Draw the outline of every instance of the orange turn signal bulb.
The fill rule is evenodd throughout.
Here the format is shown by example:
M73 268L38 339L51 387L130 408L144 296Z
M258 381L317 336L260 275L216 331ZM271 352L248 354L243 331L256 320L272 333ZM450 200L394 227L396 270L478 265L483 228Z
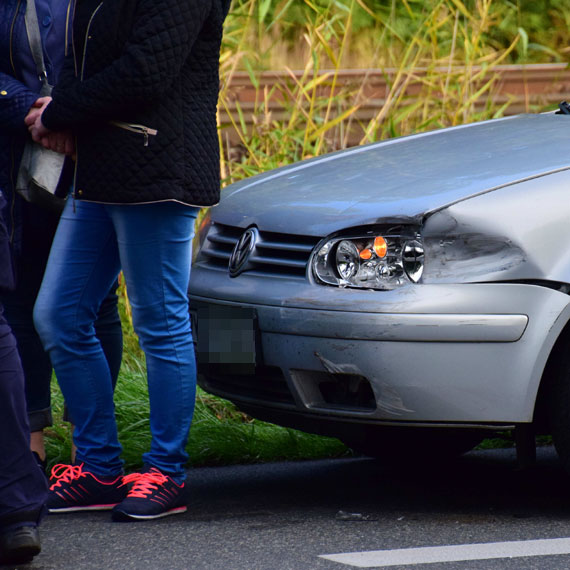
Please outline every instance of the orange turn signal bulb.
M373 247L374 251L379 258L384 258L387 254L388 246L386 241L381 235L375 238Z

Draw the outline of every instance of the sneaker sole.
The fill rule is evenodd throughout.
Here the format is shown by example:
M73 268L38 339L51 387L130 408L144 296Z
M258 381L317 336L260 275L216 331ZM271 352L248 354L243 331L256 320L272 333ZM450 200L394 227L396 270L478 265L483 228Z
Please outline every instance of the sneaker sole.
M133 514L118 510L114 510L112 514L112 519L117 522L139 521L152 520L166 517L172 515L181 514L187 511L187 506L179 507L154 515L145 515Z
M64 513L84 511L104 511L111 510L120 503L111 503L113 504L92 505L78 506L60 507L62 508L56 507L48 508L49 513L55 514L60 513Z
M35 556L40 553L40 549L29 549L17 552L6 555L3 557L0 556L0 565L5 566L9 565L18 566L28 564L33 561Z
M32 561L34 557L40 553L41 547L39 543L31 539L22 539L6 552L0 555L0 565L17 565L26 564Z

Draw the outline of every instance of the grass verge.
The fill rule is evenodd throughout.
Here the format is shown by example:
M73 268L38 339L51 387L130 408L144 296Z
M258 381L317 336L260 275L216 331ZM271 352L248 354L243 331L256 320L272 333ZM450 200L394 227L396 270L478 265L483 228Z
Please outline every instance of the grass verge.
M252 419L238 410L229 402L211 395L198 388L193 422L187 447L189 465L196 466L228 465L232 464L337 457L350 454L349 450L338 440L305 433ZM124 359L115 394L117 424L126 470L133 470L142 465L141 456L150 446L149 408L144 359L131 325L128 303L121 284L120 307L124 333ZM46 448L50 466L57 463L69 463L71 443L69 424L62 421L63 399L55 378L52 384L52 405L54 416L54 425L46 431Z
M350 451L338 440L305 433L255 420L237 410L232 404L198 389L195 412L187 449L190 457L189 466L209 466L290 460L313 459L349 455ZM116 415L126 470L133 470L142 465L141 456L150 447L149 409L144 369L127 369L123 368L116 390ZM60 420L64 402L54 380L52 392L55 422L47 431L46 444L50 465L69 462L71 445L69 425Z

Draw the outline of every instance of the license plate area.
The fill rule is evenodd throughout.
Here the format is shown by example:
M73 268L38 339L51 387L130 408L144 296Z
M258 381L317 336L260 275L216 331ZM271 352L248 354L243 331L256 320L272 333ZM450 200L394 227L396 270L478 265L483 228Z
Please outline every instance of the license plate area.
M196 357L199 368L206 366L224 367L231 374L254 374L256 363L260 363L261 346L257 315L253 308L245 307L214 304L210 305L200 305L191 309L192 327L195 335L196 351Z

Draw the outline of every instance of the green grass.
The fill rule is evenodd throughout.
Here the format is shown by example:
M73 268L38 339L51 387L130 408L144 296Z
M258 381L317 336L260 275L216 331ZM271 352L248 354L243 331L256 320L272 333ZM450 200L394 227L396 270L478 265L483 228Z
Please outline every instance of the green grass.
M193 466L218 465L305 459L342 456L350 453L342 443L335 439L317 436L255 420L237 410L235 406L229 402L198 389L194 417L187 449L190 457L189 464ZM120 441L123 447L123 457L126 469L131 470L141 466L141 456L150 447L149 408L144 358L132 329L126 297L122 291L120 306L124 332L124 360L115 393L116 415ZM50 465L69 462L71 444L69 424L62 421L63 399L55 378L52 384L52 404L54 415L54 425L46 431L46 448Z
M195 413L187 449L190 457L189 464L193 466L222 465L344 456L350 453L342 443L334 439L317 436L255 420L238 411L232 404L198 389ZM123 457L127 470L141 466L141 456L150 446L149 409L144 370L127 369L123 368L116 390L116 414L120 440L123 447ZM62 397L54 381L52 396L54 405L55 425L47 430L46 445L50 465L69 462L70 452L70 438L69 425L61 421Z

